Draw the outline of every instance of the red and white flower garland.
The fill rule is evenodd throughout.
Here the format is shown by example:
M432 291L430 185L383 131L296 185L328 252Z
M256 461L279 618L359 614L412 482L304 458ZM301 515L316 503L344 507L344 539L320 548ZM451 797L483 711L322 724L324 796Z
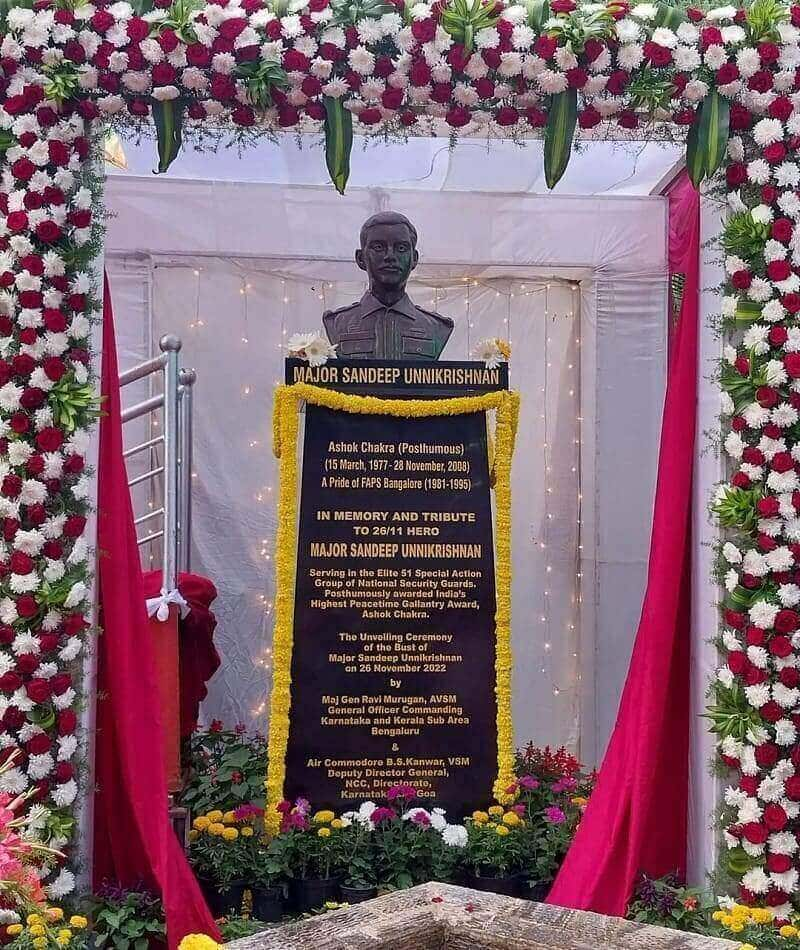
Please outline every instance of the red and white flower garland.
M604 5L552 0L545 21L536 24L532 5L495 3L490 24L458 39L445 26L446 2L397 4L388 8L330 0L270 5L262 0L161 0L143 16L128 3L42 3L10 10L0 42L0 142L6 145L0 186L0 758L20 747L25 758L0 778L0 787L19 793L31 787L49 807L68 812L75 798L76 694L73 675L87 627L84 615L89 554L83 534L91 482L83 471L91 412L85 389L90 378L89 335L97 300L87 261L99 228L98 193L91 175L91 141L104 117L126 122L147 118L156 103L179 102L190 124L223 123L266 130L320 128L327 99L341 99L361 130L520 135L545 126L553 97L571 88L579 92L578 126L586 130L607 121L632 130L652 116L685 127L697 122L701 103L714 91L729 104L728 189L735 227L726 230L728 286L724 316L747 327L721 372L729 427L724 446L734 462L730 486L721 488L715 508L733 535L720 551L727 594L714 715L723 759L734 775L725 795L725 834L743 899L786 910L798 889L800 809L800 375L800 205L797 151L800 141L800 6L771 9L771 22L756 24L742 8L690 9L676 19L659 4L610 0ZM281 70L285 81L270 86L265 109L254 107L252 71L264 64ZM49 879L51 896L60 897L72 887L72 872L62 868Z

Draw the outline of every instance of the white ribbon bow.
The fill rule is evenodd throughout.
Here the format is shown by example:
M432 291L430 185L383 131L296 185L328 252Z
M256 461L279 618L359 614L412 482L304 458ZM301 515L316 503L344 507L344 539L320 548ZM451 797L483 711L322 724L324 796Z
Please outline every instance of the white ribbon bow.
M172 603L178 606L181 617L184 617L190 610L189 605L177 589L173 589L168 592L162 589L160 596L147 599L146 604L148 616L152 618L154 615L159 622L166 622L169 617L169 608Z

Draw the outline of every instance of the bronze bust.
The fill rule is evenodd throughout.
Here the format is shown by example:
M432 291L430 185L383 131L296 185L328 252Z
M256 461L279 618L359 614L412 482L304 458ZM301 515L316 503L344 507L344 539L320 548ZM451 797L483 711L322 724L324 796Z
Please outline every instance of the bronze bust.
M449 318L416 306L405 292L407 280L419 259L416 229L404 215L393 212L384 212L372 216L365 221L360 231L360 247L355 253L356 264L369 276L369 289L359 301L348 306L323 313L323 323L330 342L337 345L337 356L344 358L423 360L438 359L453 329L453 321Z

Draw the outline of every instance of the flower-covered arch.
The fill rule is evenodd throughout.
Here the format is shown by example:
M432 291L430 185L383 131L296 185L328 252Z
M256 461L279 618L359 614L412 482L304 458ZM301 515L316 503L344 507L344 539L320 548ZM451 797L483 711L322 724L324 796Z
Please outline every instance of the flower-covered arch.
M30 790L47 809L52 840L63 846L73 835L81 648L88 634L89 550L83 536L93 484L85 468L90 426L97 411L90 333L101 299L90 267L102 244L102 194L96 171L103 128L155 122L161 171L176 157L184 135L226 130L242 138L290 130L325 131L327 167L338 190L345 189L353 133L544 137L546 179L552 187L565 170L577 127L618 126L645 136L664 126L686 133L688 169L696 185L724 166L731 213L723 235L727 275L721 318L733 342L720 371L731 478L718 492L713 508L729 535L718 560L724 587L720 644L725 661L713 683L710 716L730 782L722 805L728 868L746 900L782 908L797 898L799 856L791 825L800 814L800 479L800 195L800 8L765 0L742 7L699 8L661 3L465 0L410 3L375 0L164 0L114 3L50 0L13 4L0 3L0 563L0 758L20 747L24 754L0 779L0 787L15 793ZM45 880L51 897L64 896L75 883L70 867L55 865Z

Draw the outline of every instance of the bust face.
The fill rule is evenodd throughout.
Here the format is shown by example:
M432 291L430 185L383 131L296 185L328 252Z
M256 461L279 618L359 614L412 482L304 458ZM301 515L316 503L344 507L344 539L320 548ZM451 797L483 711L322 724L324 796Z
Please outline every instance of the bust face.
M376 224L368 229L364 246L357 250L355 256L358 266L369 274L371 290L400 291L404 289L411 272L418 262L418 254L413 244L407 227L401 223L394 224Z

